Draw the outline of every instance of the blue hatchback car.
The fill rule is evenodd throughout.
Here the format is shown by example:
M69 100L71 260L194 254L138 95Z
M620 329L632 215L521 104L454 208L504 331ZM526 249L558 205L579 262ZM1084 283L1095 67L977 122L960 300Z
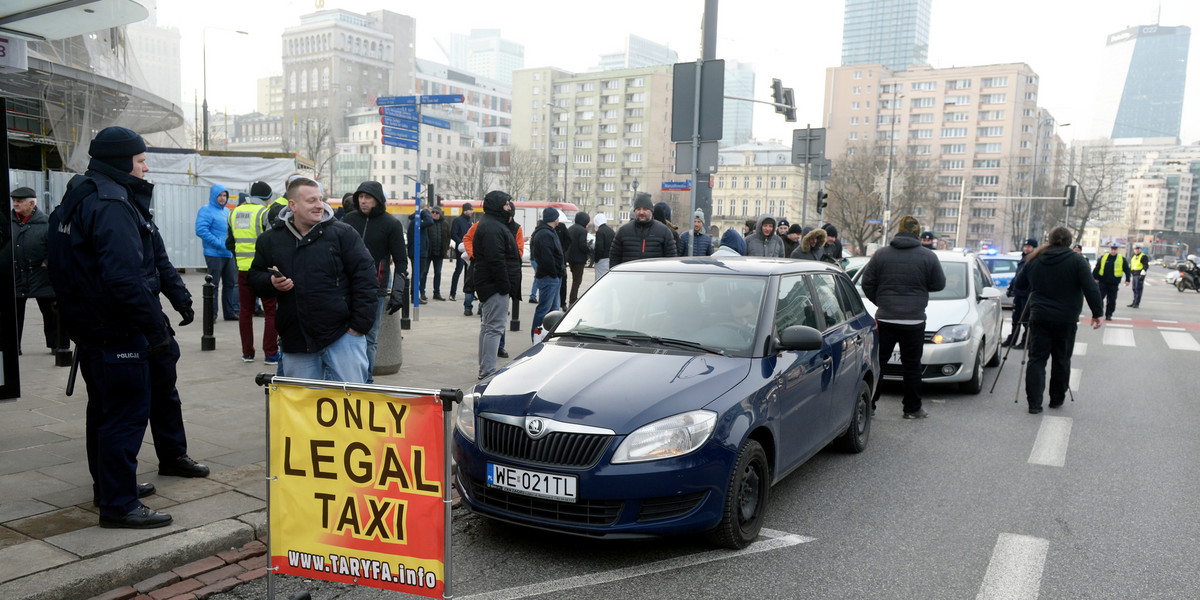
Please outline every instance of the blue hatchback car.
M741 549L757 537L767 509L770 487L833 441L851 453L865 450L870 430L870 401L879 376L878 333L855 288L841 270L820 262L780 259L707 257L645 260L618 265L565 312L546 316L547 338L480 383L457 409L455 424L456 485L470 510L499 520L575 534L599 537L642 537L706 531L717 545Z

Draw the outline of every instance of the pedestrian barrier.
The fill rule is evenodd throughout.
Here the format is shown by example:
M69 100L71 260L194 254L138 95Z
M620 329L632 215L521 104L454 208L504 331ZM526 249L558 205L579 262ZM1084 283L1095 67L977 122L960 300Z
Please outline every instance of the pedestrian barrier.
M267 431L268 577L268 598L274 599L274 575L278 573L384 589L436 598L451 598L451 469L450 444L454 405L464 397L459 389L425 389L300 379L259 374L254 381L265 389Z

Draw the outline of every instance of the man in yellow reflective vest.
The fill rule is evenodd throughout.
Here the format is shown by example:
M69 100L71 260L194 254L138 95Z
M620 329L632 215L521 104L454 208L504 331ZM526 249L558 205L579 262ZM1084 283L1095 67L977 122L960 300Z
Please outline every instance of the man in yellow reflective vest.
M1114 242L1109 245L1109 252L1099 257L1092 272L1093 278L1097 281L1102 300L1105 304L1105 320L1111 321L1116 305L1116 299L1121 279L1124 278L1126 287L1130 284L1131 272L1125 257L1119 254L1119 244Z
M248 272L254 257L257 238L268 225L264 225L267 208L266 204L271 199L272 189L266 182L258 181L250 186L250 196L247 201L236 208L230 216L230 224L226 245L234 254L238 269L239 311L239 330L242 347L242 360L247 363L255 361L253 318L256 301L248 281ZM265 319L262 343L265 356L264 362L268 365L278 364L279 358L278 336L275 327L276 300L272 298L261 298Z
M1134 245L1134 253L1130 259L1130 265L1132 277L1133 302L1127 306L1134 308L1139 308L1140 302L1142 296L1145 276L1149 269L1151 258L1149 255L1143 253L1143 245L1139 242Z

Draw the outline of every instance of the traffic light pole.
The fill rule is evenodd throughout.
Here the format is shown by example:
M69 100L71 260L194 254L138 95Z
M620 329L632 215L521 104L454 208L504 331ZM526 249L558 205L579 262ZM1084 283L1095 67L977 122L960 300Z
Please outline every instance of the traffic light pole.
M692 139L692 183L690 191L690 204L688 213L685 218L691 231L692 216L697 209L698 195L702 173L699 160L700 138L700 116L701 86L704 61L715 60L718 6L718 0L705 0L702 27L702 37L701 58L696 61L696 71L694 97ZM689 256L694 256L696 245L695 240L696 234L692 233L692 241L689 245ZM708 174L704 174L706 183Z

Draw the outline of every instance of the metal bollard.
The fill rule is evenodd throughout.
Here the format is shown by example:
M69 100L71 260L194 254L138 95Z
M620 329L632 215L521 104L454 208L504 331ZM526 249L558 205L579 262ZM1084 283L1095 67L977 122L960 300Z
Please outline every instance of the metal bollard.
M206 274L202 292L203 302L203 333L201 341L201 351L212 351L216 349L216 343L214 333L215 286L213 283L213 276L210 274Z
M53 305L53 311L57 323L56 346L54 351L56 367L68 367L72 366L72 352L70 340L58 309L57 301Z
M407 330L411 329L410 304L411 293L407 293L403 295L403 300L401 312L401 330ZM405 289L410 291L412 290L411 283L408 277L403 278L409 286Z

